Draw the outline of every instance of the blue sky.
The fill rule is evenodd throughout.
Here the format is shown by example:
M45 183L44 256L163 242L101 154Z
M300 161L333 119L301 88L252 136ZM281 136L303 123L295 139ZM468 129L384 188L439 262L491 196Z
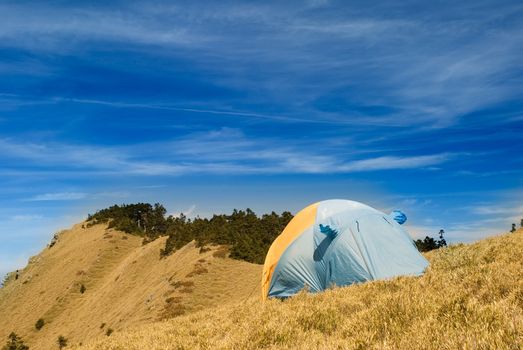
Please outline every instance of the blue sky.
M314 201L332 198L356 199L386 211L399 207L409 216L408 229L413 236L434 235L443 227L450 242L471 241L505 230L523 216L523 137L523 5L517 1L407 2L324 1L213 2L55 1L44 2L0 1L0 274L24 265L28 257L42 249L56 230L70 226L96 210L117 203L162 202L170 212L204 216L249 207L259 213L288 210L294 212Z

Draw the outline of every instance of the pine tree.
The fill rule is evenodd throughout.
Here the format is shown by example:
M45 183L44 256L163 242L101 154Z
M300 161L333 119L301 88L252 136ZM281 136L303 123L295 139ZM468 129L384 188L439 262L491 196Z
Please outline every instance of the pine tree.
M437 244L439 249L441 247L446 247L447 245L446 239L445 241L443 234L446 232L442 229L439 232L439 240Z
M16 333L12 332L8 337L8 340L6 344L2 348L2 350L27 350L30 348L29 347L25 345L23 341Z

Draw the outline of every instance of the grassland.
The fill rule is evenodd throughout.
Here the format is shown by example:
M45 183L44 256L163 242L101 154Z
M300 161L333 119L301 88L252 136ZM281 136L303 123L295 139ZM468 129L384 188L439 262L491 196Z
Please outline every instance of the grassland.
M104 225L87 226L79 224L60 233L55 244L31 259L27 267L20 271L17 280L13 273L5 287L0 289L0 347L5 344L8 334L14 331L34 350L57 349L56 340L60 334L67 338L69 345L75 345L100 336L105 337L110 328L116 333L124 329L234 302L239 298L260 294L259 280L261 266L227 258L227 252L219 247L196 248L192 242L168 257L160 258L160 251L165 245L166 237L160 238L146 245L142 245L142 238L111 229ZM43 319L44 324L39 330L35 326L38 319Z
M126 330L107 337L98 338L79 348L83 350L138 349L291 349L520 349L523 345L523 230L515 233L487 239L471 245L456 245L427 254L431 264L424 276L417 278L399 278L334 289L317 295L303 293L285 301L273 300L263 303L256 297L245 299L238 295L236 303Z

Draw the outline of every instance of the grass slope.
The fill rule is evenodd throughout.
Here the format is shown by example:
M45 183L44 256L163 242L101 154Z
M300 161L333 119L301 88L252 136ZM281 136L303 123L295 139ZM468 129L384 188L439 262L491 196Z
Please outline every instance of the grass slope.
M423 277L415 278L404 277L334 289L317 295L301 294L284 302L273 300L263 303L256 298L230 305L116 333L108 338L95 340L79 349L85 350L96 349L247 349L270 348L329 349L520 349L523 343L523 230L515 233L484 240L470 245L457 245L428 254L431 266Z
M56 244L31 259L27 267L21 271L17 280L12 276L4 288L0 288L0 345L4 344L9 333L13 331L22 337L31 349L57 349L56 340L59 335L66 336L71 346L98 336L104 336L109 328L117 332L126 328L156 321L227 303L259 293L259 278L262 266L226 258L218 246L202 253L191 243L166 258L160 259L160 250L165 244L165 237L142 246L142 238L109 229L104 224L85 228L80 224L61 233ZM45 325L39 330L35 330L35 323L40 318L44 319ZM85 293L80 293L81 285L85 285Z

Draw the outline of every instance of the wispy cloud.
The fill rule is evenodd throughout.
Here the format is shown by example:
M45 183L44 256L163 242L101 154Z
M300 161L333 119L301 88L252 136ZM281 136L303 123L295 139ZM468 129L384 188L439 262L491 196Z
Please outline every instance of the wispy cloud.
M451 158L451 154L438 154L434 155L430 155L406 157L389 156L360 160L341 165L340 170L344 170L348 172L353 171L372 171L376 170L399 169L421 168L446 162Z
M509 206L507 205L492 204L490 205L479 205L468 207L467 209L474 214L483 215L492 215L496 214L507 215L522 215L523 219L523 205L516 203L512 203L514 204Z
M50 193L40 194L33 197L27 199L27 201L62 201L77 200L84 199L87 195L86 193L76 192L59 192L55 193Z
M19 221L26 222L42 220L44 216L35 214L33 215L14 215L12 218L13 221Z
M62 171L81 169L100 174L113 174L120 173L149 176L160 175L181 175L191 173L254 174L317 173L342 173L365 172L384 170L421 168L444 163L456 156L448 153L425 155L381 156L355 159L347 158L344 144L326 143L324 149L315 149L304 144L294 144L270 138L251 140L240 131L235 129L220 129L212 132L192 134L186 137L171 141L122 147L97 147L59 144L20 143L9 140L0 140L0 150L4 150L8 157L28 161L34 166L46 168L60 166ZM86 195L81 193L42 194L32 200L54 200L75 199Z
M424 11L420 14L405 5L378 3L370 9L356 8L350 5L336 6L327 2L305 8L291 4L248 4L212 3L177 6L167 2L137 3L130 1L124 7L64 6L38 5L36 11L29 11L25 5L12 3L1 6L0 20L3 24L0 35L4 42L34 51L50 49L54 53L84 50L97 44L110 42L130 46L135 50L149 52L152 44L173 59L189 59L200 70L212 77L212 83L250 93L249 103L257 106L269 103L293 111L292 115L211 108L167 107L152 103L134 106L142 108L168 108L172 110L288 121L346 123L349 116L351 124L442 127L458 123L466 113L517 97L519 81L506 79L508 72L521 69L520 54L523 46L521 22L512 20L523 11L519 4L500 4L491 12L485 4L454 4ZM353 105L367 106L386 105L395 111L384 116L339 106L337 110L324 111L317 108L317 102L333 95ZM106 103L100 100L76 98L85 103ZM497 28L497 23L505 23L502 29Z

